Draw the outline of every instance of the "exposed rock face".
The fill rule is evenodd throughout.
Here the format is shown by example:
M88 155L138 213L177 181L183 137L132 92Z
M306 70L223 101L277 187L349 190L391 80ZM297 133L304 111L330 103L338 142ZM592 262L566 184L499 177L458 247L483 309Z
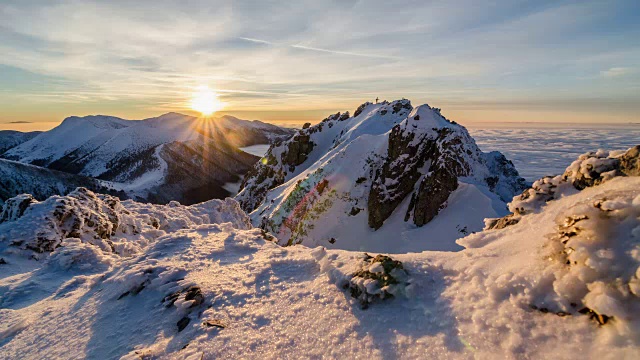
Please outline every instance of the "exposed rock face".
M313 142L310 141L310 136L305 134L297 134L288 142L288 147L285 151L282 156L284 163L292 167L302 164L307 158L308 154L313 150Z
M414 110L406 121L394 127L389 136L388 154L382 168L376 174L368 199L369 213L369 226L377 230L404 199L411 193L411 200L405 216L405 221L412 220L418 226L422 226L430 222L445 204L451 193L457 189L459 177L478 176L491 190L501 196L509 196L525 187L524 179L520 178L512 163L499 153L483 154L465 129L441 116L439 113L425 105ZM403 108L399 103L394 108Z
M367 106L372 105L373 104L369 102L366 102L362 104L355 110L354 115L354 117L358 117L363 111Z
M418 190L412 200L414 200L414 206L410 206L405 216L405 219L410 219L412 209L414 222L418 226L422 226L428 223L436 216L447 200L450 194L458 188L458 181L456 176L446 169L439 169L434 172L432 176L423 179Z
M485 181L491 191L499 195L502 200L507 201L512 198L513 194L517 194L527 187L526 181L522 178L520 176L513 163L509 160L501 153L497 151L492 151L494 152L485 153L484 158L490 175L485 178Z
M407 195L411 194L411 202L405 217L405 221L413 218L416 225L421 226L427 223L437 215L439 209L458 186L457 176L469 176L470 167L461 156L456 155L457 151L465 149L455 149L454 146L463 144L459 139L447 138L453 133L449 129L440 129L432 140L427 134L421 134L396 125L389 136L389 147L388 156L379 174L375 179L369 195L369 225L377 230ZM426 177L419 171L428 163L427 171L430 175ZM417 190L415 184L420 180Z
M290 139L273 145L262 160L244 177L240 193L235 197L250 215L254 225L275 234L283 246L300 243L310 238L318 245L329 245L342 243L338 233L324 233L323 228L333 231L334 227L363 221L374 229L379 229L394 212L401 211L400 221L422 226L434 219L461 182L486 189L485 202L500 202L488 211L498 208L526 187L524 179L519 176L512 163L499 153L482 153L465 128L443 117L439 110L423 105L414 109L409 100L403 99L391 102L365 103L354 112L355 117L347 117L348 113L333 114L314 126L303 129ZM480 222L472 227L478 231L482 226ZM331 222L331 227L322 226L321 222ZM466 223L459 228L469 228Z
M631 148L624 153L619 159L619 171L628 176L640 176L640 145Z
M511 214L499 219L487 219L485 229L500 229L518 223L522 215L538 212L547 202L589 187L597 186L618 176L640 176L640 144L627 150L610 152L601 150L583 154L566 169L563 175L542 178L533 183L532 187L526 190L522 194L515 196L509 206Z
M514 215L515 214L511 214L501 218L491 219L487 219L485 222L485 230L492 229L502 229L512 225L518 224L520 218Z

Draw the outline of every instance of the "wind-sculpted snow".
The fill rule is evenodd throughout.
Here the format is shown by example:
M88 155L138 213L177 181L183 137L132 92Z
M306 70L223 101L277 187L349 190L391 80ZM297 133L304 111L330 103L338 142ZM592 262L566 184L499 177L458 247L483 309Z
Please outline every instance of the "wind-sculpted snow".
M183 206L178 203L173 202L166 206L136 203L131 201L121 202L117 197L96 194L84 188L79 188L66 196L54 196L40 203L28 195L22 195L8 200L3 207L0 216L0 246L13 251L20 251L34 258L39 258L61 247L66 247L68 239L79 239L84 243L92 244L104 252L125 256L129 256L139 252L151 242L168 232L200 224L224 222L231 222L239 228L250 228L250 222L236 202L230 199L224 201L215 200L192 206Z
M457 241L462 245L479 251L475 262L458 281L480 282L489 287L488 297L494 302L507 300L518 306L549 317L586 319L598 330L594 340L602 350L626 345L632 353L637 355L640 348L640 304L638 272L640 268L640 176L627 177L618 176L599 185L572 192L548 202L536 212L524 213L518 223L501 230L488 230ZM483 270L495 266L480 257L483 252L500 259L501 272L488 276L482 275ZM566 343L576 341L567 337Z
M640 255L640 176L619 176L549 202L537 212L525 213L519 223L502 230L481 231L457 241L468 248L458 252L430 252L390 255L315 248L278 246L278 239L260 229L249 229L248 218L234 215L240 206L232 199L186 207L173 203L166 206L150 206L129 201L114 206L122 224L140 224L154 234L128 257L81 238L69 238L38 262L12 247L0 249L0 358L199 359L230 358L265 359L288 358L364 358L368 359L573 358L578 354L596 358L636 358L640 350ZM104 221L112 223L108 197L80 191L73 200L85 220L103 211ZM11 216L15 225L23 220L33 225L39 204L24 196L12 204L30 203L22 215ZM3 222L0 230L4 235L9 230ZM152 218L156 218L160 229L155 229Z
M423 105L414 109L408 99L376 104L365 103L356 110L352 118L348 112L333 114L317 125L304 128L287 141L274 144L260 162L247 173L236 198L252 218L253 224L275 234L283 245L303 244L352 249L399 252L429 249L453 250L457 248L452 240L482 228L482 218L505 212L505 202L525 188L524 179L520 178L512 163L499 153L482 153L465 128L443 117L438 109ZM448 208L459 215L445 216L441 213ZM388 239L393 234L402 234L393 241Z

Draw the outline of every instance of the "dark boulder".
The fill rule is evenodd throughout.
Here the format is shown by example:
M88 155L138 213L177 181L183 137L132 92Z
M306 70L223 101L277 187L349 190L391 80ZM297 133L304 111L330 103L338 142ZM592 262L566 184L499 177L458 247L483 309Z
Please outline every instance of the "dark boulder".
M302 134L295 135L287 144L287 148L282 155L282 163L292 166L296 166L302 164L306 160L309 153L313 150L314 144L310 139L309 135L300 133Z
M359 116L362 112L367 106L373 104L369 102L366 102L362 104L355 110L354 114L354 118L355 117Z

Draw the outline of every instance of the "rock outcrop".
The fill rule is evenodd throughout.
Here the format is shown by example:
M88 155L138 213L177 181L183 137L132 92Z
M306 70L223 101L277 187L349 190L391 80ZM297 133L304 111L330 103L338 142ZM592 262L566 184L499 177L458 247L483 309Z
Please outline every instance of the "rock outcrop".
M343 287L348 288L351 296L359 301L360 305L364 309L368 308L370 304L379 301L390 299L405 292L406 287L411 286L409 275L404 268L402 263L385 255L377 255L373 257L365 253L361 267L357 270Z
M282 156L283 162L289 166L290 171L293 171L293 168L303 163L307 159L308 155L313 149L314 144L310 140L310 136L305 134L297 134L288 142L288 146Z
M428 223L436 216L451 194L458 186L458 178L486 174L478 180L502 197L496 188L509 195L521 190L525 187L524 179L520 178L512 163L499 153L483 154L465 129L441 116L439 112L424 105L413 110L406 121L395 126L389 135L388 151L385 162L376 174L368 199L369 217L369 226L377 230L404 199L411 194L409 206L404 217L405 221L412 219L417 226L422 226Z
M96 194L85 188L79 188L65 196L53 196L39 203L31 195L21 195L7 200L0 213L0 244L30 252L38 259L38 254L49 253L64 245L67 239L76 239L99 248L103 252L126 256L133 254L166 232L201 224L231 221L237 228L250 229L250 221L234 200L213 200L194 206L183 206L176 202L165 205L142 204L129 201L122 202L115 196Z

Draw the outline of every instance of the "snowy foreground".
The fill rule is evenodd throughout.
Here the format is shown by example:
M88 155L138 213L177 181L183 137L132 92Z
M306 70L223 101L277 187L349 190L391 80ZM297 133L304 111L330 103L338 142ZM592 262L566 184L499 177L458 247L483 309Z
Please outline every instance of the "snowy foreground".
M621 160L621 153L600 152L582 156L567 169L564 176L542 179L511 203L512 216L486 222L492 228L457 240L465 249L458 252L428 252L391 255L392 259L361 252L278 245L271 235L253 228L235 200L215 200L187 207L174 203L164 206L139 204L80 189L66 197L53 197L40 203L25 195L6 202L0 217L0 359L76 358L115 359L189 358L194 359L239 358L569 358L637 359L640 355L640 167L636 147L634 161Z

